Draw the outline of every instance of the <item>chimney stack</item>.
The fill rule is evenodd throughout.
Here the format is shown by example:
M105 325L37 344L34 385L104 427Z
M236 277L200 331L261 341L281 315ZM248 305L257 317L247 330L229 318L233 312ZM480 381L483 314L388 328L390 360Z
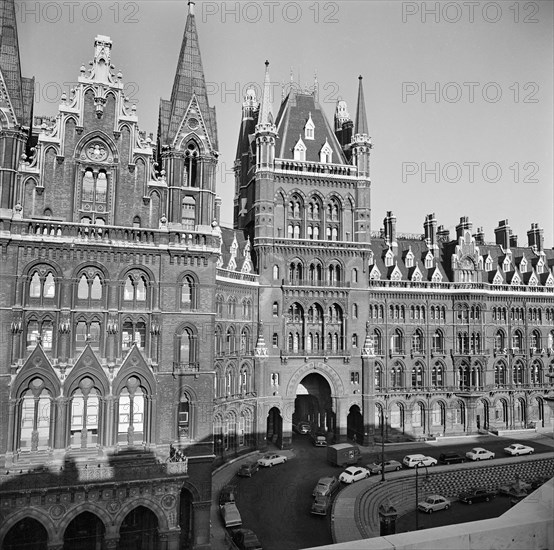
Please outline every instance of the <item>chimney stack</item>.
M458 239L463 236L465 230L467 230L471 231L472 229L472 224L469 220L469 217L465 216L464 216L460 218L460 222L456 227L456 234Z
M485 241L485 237L483 228L481 227L477 229L477 232L474 237L477 245L483 245Z
M393 214L392 211L388 211L386 216L384 219L384 229L385 241L388 246L393 247L397 247L396 236L396 218Z
M544 230L539 227L538 223L531 223L531 229L527 233L529 246L532 247L535 252L538 253L542 252L544 248Z
M427 215L425 219L424 226L424 235L426 244L429 249L435 248L437 244L437 222L434 213Z
M499 225L495 230L495 236L496 244L500 245L505 250L510 248L512 231L508 223L508 219L499 221Z

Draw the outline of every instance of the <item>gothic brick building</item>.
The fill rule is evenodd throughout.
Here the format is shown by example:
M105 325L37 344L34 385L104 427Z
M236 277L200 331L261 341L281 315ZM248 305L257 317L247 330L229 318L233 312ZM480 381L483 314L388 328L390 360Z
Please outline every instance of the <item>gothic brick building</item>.
M235 166L234 228L220 227L216 179L218 148L216 116L208 101L192 1L190 5L170 100L160 100L157 137L139 130L136 108L124 98L122 74L111 72L112 41L107 36L96 36L92 68L81 67L77 86L63 99L57 116L33 125L33 80L22 78L13 0L0 7L0 278L0 317L4 336L0 349L0 546L15 549L28 542L35 548L70 549L82 539L114 547L209 548L212 465L273 443L289 447L294 423L304 419L336 440L410 439L531 427L553 430L548 399L554 396L554 252L544 248L542 229L532 223L527 246L518 246L506 219L499 223L493 244L463 216L452 238L431 213L425 217L422 235L397 235L395 215L388 211L381 230L372 231L370 157L372 147L360 76L355 118L351 119L345 101L338 102L333 126L319 105L317 86L308 91L288 90L275 117L272 110L268 64L261 98L248 90L243 106Z

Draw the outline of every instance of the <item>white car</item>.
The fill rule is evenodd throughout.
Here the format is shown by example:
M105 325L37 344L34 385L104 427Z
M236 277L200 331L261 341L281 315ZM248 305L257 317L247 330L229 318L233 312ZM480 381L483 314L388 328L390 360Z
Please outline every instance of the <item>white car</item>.
M440 495L430 495L423 501L418 503L418 510L431 514L432 512L441 510L445 509L446 511L451 505L451 501Z
M435 466L439 462L435 458L421 454L414 454L412 455L406 455L402 461L405 466L409 468L413 468L423 466Z
M342 482L349 484L360 480L366 478L370 476L369 470L363 467L356 466L352 466L347 468L340 474L339 479Z
M283 455L275 454L267 454L260 458L257 462L259 466L266 467L271 467L274 465L284 463L287 461L287 457Z
M517 456L525 454L531 454L534 452L534 448L526 445L520 444L515 444L515 443L503 449L505 452L513 456Z
M477 447L466 453L466 458L470 460L476 461L481 460L492 459L495 457L495 453L479 447Z

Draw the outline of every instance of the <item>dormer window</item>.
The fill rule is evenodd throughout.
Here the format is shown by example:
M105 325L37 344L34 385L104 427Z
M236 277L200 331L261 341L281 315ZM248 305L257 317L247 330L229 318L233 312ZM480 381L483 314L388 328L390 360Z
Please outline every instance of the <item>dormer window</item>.
M525 257L523 257L520 263L520 272L523 273L527 272L527 261Z
M542 256L538 261L536 265L536 270L537 274L541 274L544 273L544 262Z
M394 264L394 254L391 249L389 249L386 254L385 257L385 266L388 267L392 267Z
M320 162L323 163L332 163L332 156L333 152L327 140L326 141L322 148L320 152Z
M310 140L314 140L314 136L315 126L314 124L310 112L309 117L309 118L304 128L305 132L305 139Z
M505 272L509 272L510 270L511 263L509 257L506 257L503 262L503 271Z
M299 137L299 139L294 148L294 160L302 161L306 161L306 147L301 137Z
M426 256L425 259L425 268L427 269L431 269L433 266L433 262L434 258L432 253L429 251Z
M408 268L410 268L414 267L414 256L412 251L411 250L411 246L405 257L405 266Z
M493 268L492 258L491 258L489 254L485 262L485 270L487 271L491 271Z

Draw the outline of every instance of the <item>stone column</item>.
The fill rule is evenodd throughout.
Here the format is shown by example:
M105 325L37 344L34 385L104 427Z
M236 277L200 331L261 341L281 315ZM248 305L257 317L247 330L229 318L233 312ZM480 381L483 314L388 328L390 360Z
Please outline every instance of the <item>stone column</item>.
M375 361L375 357L372 338L370 332L370 326L367 322L365 340L362 349L362 406L363 428L364 431L362 445L368 445L375 439ZM382 373L383 378L385 373Z
M106 535L104 539L104 546L106 550L117 550L119 541L119 535Z
M162 543L160 546L160 550L179 550L180 546L180 537L181 533L180 528L176 528L178 529L174 529L159 533L160 541Z

